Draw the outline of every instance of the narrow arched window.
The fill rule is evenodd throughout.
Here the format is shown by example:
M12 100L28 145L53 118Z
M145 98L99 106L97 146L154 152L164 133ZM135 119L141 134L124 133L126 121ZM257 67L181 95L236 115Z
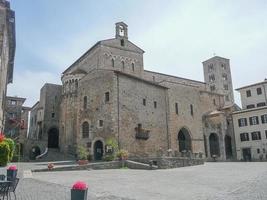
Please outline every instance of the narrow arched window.
M75 91L79 90L78 89L78 80L76 78L75 83Z
M82 127L82 137L84 138L88 138L89 136L89 123L87 122L83 122Z
M111 60L112 64L113 69L115 67L115 63L114 59Z
M87 96L84 96L83 101L83 109L87 109Z
M122 61L122 67L123 71L125 68L125 63L126 62Z
M132 70L134 73L135 70L135 66L133 62L132 64Z

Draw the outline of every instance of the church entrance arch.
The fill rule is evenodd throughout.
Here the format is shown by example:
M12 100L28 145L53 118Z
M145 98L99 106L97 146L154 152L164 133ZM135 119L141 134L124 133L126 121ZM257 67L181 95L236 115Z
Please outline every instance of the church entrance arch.
M226 159L228 159L232 158L232 142L231 144L232 141L231 136L227 135L226 135L224 140L225 142L225 147Z
M219 139L216 133L211 133L209 137L210 151L210 156L212 157L216 155L216 156L220 156L219 140Z
M94 144L94 159L98 161L98 160L102 160L103 154L103 142L99 140L97 140Z
M55 128L50 128L48 132L48 148L58 148L59 146L59 133L58 129L54 127Z
M179 151L180 152L187 151L185 152L192 151L191 138L191 137L188 130L186 128L182 128L178 133L178 137Z

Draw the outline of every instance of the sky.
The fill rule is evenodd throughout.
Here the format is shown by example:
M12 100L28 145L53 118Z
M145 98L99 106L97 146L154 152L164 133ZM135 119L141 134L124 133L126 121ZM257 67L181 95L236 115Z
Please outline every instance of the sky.
M202 62L216 55L230 59L231 69L234 89L243 86L262 81L267 77L267 0L226 0L222 1L216 0L103 0L75 0L71 1L65 0L10 0L12 9L16 12L16 50L14 76L13 84L8 85L8 95L26 97L26 106L33 106L39 99L40 89L46 82L51 83L61 84L61 73L86 51L99 40L113 38L115 34L115 23L121 21L128 24L129 40L144 50L144 65L145 69L196 80L204 81ZM235 101L240 104L239 94L235 91Z

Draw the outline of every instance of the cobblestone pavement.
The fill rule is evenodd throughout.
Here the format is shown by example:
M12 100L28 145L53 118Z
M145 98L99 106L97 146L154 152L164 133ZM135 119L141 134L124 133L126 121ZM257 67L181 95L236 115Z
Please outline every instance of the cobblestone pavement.
M76 180L82 180L88 183L89 187L88 195L90 200L146 200L212 200L263 200L267 199L267 163L263 162L253 163L228 163L206 163L205 165L175 169L150 171L125 169L111 170L72 171L66 172L50 172L34 173L32 178L25 178L20 182L17 193L19 200L52 200L63 199L70 200L70 187Z

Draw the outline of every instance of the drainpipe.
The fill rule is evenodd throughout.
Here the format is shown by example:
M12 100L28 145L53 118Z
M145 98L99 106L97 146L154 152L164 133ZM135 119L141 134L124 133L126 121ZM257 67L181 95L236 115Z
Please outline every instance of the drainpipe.
M267 94L266 89L265 85L266 87L265 83L263 84L265 96L265 103L267 106ZM266 82L267 84L267 81L265 81Z
M117 127L118 131L117 129L118 135L118 146L119 150L121 148L120 145L120 120L119 122L120 118L120 110L119 105L120 101L119 92L119 76L117 72Z
M170 110L169 105L169 100L167 90L165 90L165 97L166 113L166 123L167 139L167 147L169 150L171 145L170 143L169 128L169 115L170 111L169 108Z

